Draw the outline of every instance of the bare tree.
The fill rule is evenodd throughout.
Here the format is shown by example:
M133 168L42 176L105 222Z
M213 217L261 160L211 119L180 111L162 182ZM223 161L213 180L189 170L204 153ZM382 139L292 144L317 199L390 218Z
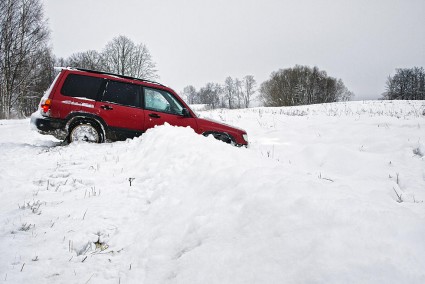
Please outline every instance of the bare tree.
M256 84L256 82L253 75L248 75L243 78L242 85L243 89L242 93L244 106L246 108L248 108L251 100L255 92Z
M135 45L130 39L124 36L118 36L108 43L105 48L102 54L105 61L105 65L106 71L116 73L122 75L126 75L130 76L129 72L128 72L133 50Z
M224 97L228 104L227 106L231 109L235 107L234 105L235 101L236 93L236 89L234 80L230 76L225 79L225 80L223 88L224 93Z
M11 117L12 110L19 112L19 106L18 102L23 102L22 98L24 94L28 94L33 84L40 76L38 67L42 64L43 58L42 54L48 49L49 32L47 27L47 23L44 19L43 8L39 0L1 0L0 3L0 117L9 118Z
M341 79L339 79L337 83L337 94L339 94L338 98L336 99L339 101L347 101L351 100L354 96L354 93L348 90L348 89L343 83Z
M242 81L237 78L235 78L234 81L235 94L236 100L236 106L237 108L241 108L243 103L243 96L242 85Z
M199 92L200 101L201 103L209 105L212 109L215 109L218 105L220 101L220 97L222 90L221 86L219 84L213 83L207 83L205 87L201 88Z
M190 85L191 86L186 86L183 90L183 94L186 98L188 103L191 104L195 104L200 103L199 101L199 97L197 92L194 86Z
M94 50L88 50L90 51L76 53L71 55L65 62L65 65L72 67L76 67L93 70L102 70L104 69L104 65L102 57L102 55L98 52Z
M131 76L139 78L150 79L156 79L160 76L157 75L156 65L153 61L150 53L145 44L139 44L135 46L133 53L132 61L130 66L130 70Z
M28 116L37 109L41 97L48 88L54 79L55 75L55 71L54 68L55 64L55 60L53 55L50 49L45 49L38 54L41 63L37 65L35 70L32 71L38 75L34 77L32 81L28 83L25 93L21 96L19 98L17 106L19 110L21 116Z
M105 71L116 73L118 74L146 79L154 79L158 78L157 71L155 68L155 64L152 60L152 58L146 46L142 44L137 45L127 37L122 35L115 38L107 44L102 54Z

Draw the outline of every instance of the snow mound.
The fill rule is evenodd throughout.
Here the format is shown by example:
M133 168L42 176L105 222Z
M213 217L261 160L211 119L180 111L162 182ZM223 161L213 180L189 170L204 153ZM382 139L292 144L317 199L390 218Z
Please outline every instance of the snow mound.
M0 165L0 252L0 277L7 283L247 283L424 283L425 243L424 162L423 149L425 118L405 109L421 109L419 104L403 105L403 119L388 113L380 115L380 111L335 117L324 111L297 116L266 109L204 112L203 115L247 128L251 141L251 148L236 148L209 137L198 135L191 129L166 125L149 130L142 137L122 142L99 144L75 143L66 147L29 131L28 121L0 122L0 153L4 161ZM369 107L355 103L327 105L342 114L348 109ZM302 113L306 108L300 107L292 111ZM310 109L326 109L318 104ZM13 129L15 140L8 135Z

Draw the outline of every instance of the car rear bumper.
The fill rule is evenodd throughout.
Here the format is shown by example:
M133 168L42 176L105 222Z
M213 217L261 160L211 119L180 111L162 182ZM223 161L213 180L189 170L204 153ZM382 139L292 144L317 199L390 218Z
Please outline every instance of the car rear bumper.
M65 126L66 124L64 120L60 119L56 119L42 116L38 113L33 113L31 116L31 127L35 130L42 134L47 134L55 136L58 139L65 139L65 138L67 134L65 130Z

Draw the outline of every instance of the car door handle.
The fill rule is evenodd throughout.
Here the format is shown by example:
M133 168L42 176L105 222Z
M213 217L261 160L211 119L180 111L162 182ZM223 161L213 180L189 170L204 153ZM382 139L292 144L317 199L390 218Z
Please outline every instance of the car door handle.
M155 113L150 113L149 116L153 118L160 118L160 115L159 115Z
M112 107L108 105L102 105L101 108L105 110L113 110L113 107Z

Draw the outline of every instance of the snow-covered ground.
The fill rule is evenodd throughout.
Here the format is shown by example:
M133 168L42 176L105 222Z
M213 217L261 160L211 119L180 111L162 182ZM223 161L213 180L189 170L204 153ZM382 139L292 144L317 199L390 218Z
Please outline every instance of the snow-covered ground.
M40 135L30 129L28 120L0 121L0 283L11 283L425 283L425 102L367 101L284 108L259 108L240 110L199 111L201 116L213 118L247 129L250 140L250 148L236 148L213 139L197 135L190 129L164 126L153 129L138 139L106 144L77 144L62 146L54 138Z

